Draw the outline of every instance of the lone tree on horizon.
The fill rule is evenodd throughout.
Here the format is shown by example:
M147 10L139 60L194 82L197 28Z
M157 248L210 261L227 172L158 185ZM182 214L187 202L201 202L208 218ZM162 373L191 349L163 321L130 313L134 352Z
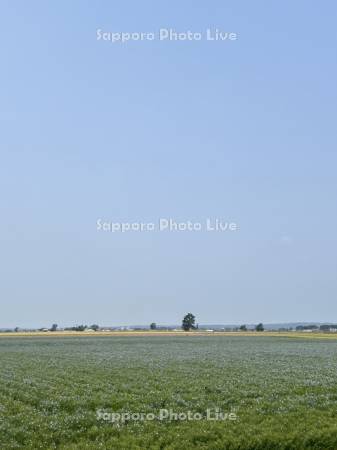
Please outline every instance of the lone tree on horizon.
M261 332L264 331L264 327L262 323L259 323L255 328L255 329L257 332Z
M185 315L182 322L182 329L185 331L189 331L193 329L196 329L195 322L195 316L191 313L189 313Z

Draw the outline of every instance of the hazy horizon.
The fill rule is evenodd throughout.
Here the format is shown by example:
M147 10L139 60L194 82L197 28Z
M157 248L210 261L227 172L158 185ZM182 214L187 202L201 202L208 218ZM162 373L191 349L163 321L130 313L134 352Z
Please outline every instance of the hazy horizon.
M94 324L98 324L101 329L107 328L122 327L122 328L149 327L152 322L154 322L157 327L180 327L182 320L175 322L163 322L150 321L147 323L114 323L114 324L105 322L101 323L91 319L87 321L81 322L79 321L71 323L57 323L57 322L39 324L27 326L17 324L14 326L0 326L0 329L12 329L16 328L23 329L31 329L50 328L55 323L56 323L59 329L68 328L81 325L85 325L89 327ZM245 324L248 327L253 327L259 323L263 323L265 327L269 328L273 326L279 327L282 326L309 325L336 324L337 321L306 321L273 322L270 323L261 321L253 322L238 322L234 323L222 322L201 322L196 319L196 324L200 327L212 326L217 327L221 326L226 327L238 327Z

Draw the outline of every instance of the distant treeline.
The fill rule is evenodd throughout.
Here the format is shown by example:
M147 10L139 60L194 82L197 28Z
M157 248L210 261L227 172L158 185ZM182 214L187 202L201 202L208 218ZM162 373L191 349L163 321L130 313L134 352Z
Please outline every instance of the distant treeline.
M337 331L337 324L323 324L319 326L314 324L312 325L301 325L296 327L296 331L318 331L316 330L325 331Z
M259 332L263 331L286 332L296 331L319 332L337 332L337 324L305 324L294 327L277 327L273 328L269 326L267 331L262 323L252 326L243 325L235 327L217 327L212 325L208 327L205 325L199 327L199 325L195 323L195 316L189 312L188 314L184 316L181 327L177 326L159 326L153 322L148 326L140 327L125 327L127 326L102 327L97 324L87 325L82 324L69 327L61 328L60 329L56 323L47 328L27 329L16 327L13 329L0 329L3 332L19 332L36 331L45 332L68 331L82 332L87 331L145 331L149 330L166 331L178 331L179 328L185 331L203 331L210 332L214 331L221 332Z

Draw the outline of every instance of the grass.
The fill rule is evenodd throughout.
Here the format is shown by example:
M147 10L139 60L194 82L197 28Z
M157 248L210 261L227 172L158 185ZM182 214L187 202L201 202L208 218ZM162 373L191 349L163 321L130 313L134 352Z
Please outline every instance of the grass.
M258 339L245 335L179 336L147 335L119 336L59 336L56 340L52 337L0 337L0 445L1 449L153 449L226 449L231 450L300 449L335 450L337 446L337 339L318 339L307 335L300 338L274 336L267 334ZM206 410L216 408L224 412L236 411L237 421L170 421L166 420L130 421L124 424L115 424L97 419L97 409L109 412L138 412L159 414L160 409L171 409L176 413L191 411L205 415Z

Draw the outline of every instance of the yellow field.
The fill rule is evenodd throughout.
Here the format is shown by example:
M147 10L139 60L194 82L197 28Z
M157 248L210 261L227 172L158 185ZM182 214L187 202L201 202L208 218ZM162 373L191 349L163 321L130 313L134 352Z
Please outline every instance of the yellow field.
M114 336L118 337L125 336L168 336L187 336L191 337L196 336L206 336L210 337L215 336L239 336L262 337L280 337L295 338L318 339L337 339L337 333L320 333L316 332L312 333L300 332L267 332L257 332L253 331L249 332L219 332L194 331L190 332L178 331L114 331L108 332L104 331L90 332L63 331L49 332L39 332L0 332L0 337L65 337L69 336L78 337L95 337Z

